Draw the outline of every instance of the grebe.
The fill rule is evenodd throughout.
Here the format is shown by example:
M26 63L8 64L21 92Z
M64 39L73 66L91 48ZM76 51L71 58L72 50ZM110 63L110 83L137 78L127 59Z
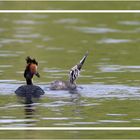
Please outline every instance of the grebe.
M26 80L26 84L28 85L23 85L18 88L15 92L17 96L24 97L25 97L28 102L28 99L30 103L30 99L33 97L34 98L39 98L42 94L43 96L44 92L39 86L33 85L32 79L35 74L38 77L40 77L40 75L37 70L38 62L36 60L29 57L27 57L26 60L27 64L24 72L24 77Z
M50 84L50 89L53 90L72 90L76 89L77 85L76 87L76 83L75 81L78 77L80 73L80 71L88 55L88 52L86 52L86 53L83 57L78 64L71 68L69 75L69 80L65 81L58 80L54 81L51 83Z

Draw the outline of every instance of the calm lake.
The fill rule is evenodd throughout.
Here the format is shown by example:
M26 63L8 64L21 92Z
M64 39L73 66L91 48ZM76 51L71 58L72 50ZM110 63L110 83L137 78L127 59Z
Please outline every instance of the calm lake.
M120 13L85 13L79 14L73 13L23 13L0 13L0 127L99 127L112 126L116 127L123 126L127 127L134 126L140 126L140 69L140 40L139 36L140 32L140 14L134 13L128 13L124 14ZM85 138L89 139L98 138L139 138L139 131L28 131L0 131L0 138L42 139L40 138L53 139L57 138L64 139L72 139ZM25 59L28 55L37 59L39 63L39 70L41 78L34 77L34 84L41 86L45 90L45 95L38 101L31 105L25 105L21 103L14 93L17 88L26 83L23 74L26 64ZM49 90L49 82L56 80L67 80L70 68L77 64L85 53L87 51L89 51L89 55L86 61L79 77L77 81L78 89L76 92L62 91L53 91Z

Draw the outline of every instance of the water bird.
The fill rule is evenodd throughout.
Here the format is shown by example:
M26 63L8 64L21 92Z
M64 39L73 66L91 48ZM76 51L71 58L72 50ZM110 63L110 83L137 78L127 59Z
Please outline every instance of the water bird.
M38 66L38 62L34 59L32 59L32 58L28 56L26 59L26 67L24 71L24 77L26 80L26 85L23 85L17 88L15 92L17 96L21 97L25 97L26 101L26 103L31 103L32 98L39 98L42 94L43 96L44 92L39 86L33 85L32 79L35 74L38 77L40 77L40 75L37 70Z
M53 90L75 90L77 86L76 83L77 82L75 82L79 75L83 65L89 53L88 54L88 50L83 57L78 64L77 64L73 67L71 69L69 75L69 80L66 81L56 80L50 83L50 89Z

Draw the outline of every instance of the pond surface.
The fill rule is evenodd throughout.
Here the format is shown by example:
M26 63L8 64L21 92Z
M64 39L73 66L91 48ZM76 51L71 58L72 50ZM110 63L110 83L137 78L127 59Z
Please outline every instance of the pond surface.
M140 103L140 66L139 57L140 47L139 45L140 41L139 37L140 29L140 14L118 14L112 13L92 14L88 13L78 14L65 13L57 14L51 14L45 13L41 14L35 13L19 14L1 13L0 16L0 72L0 127L84 127L125 126L140 126L140 113L139 109ZM35 133L24 131L17 132L15 131L8 131L9 135L8 136L6 131L0 132L1 138L65 138L139 138L139 132L129 132L111 131L107 133L106 131L74 131L54 132L45 132L39 131ZM44 90L45 94L39 101L35 101L33 105L26 105L21 103L14 93L17 88L25 83L25 79L23 77L23 73L25 66L25 59L27 56L31 56L37 59L39 63L39 70L41 78L34 77L34 84L41 86ZM81 73L77 81L78 88L76 92L64 91L51 91L49 88L49 83L54 80L67 80L70 68L77 64L88 49L89 55L85 63Z

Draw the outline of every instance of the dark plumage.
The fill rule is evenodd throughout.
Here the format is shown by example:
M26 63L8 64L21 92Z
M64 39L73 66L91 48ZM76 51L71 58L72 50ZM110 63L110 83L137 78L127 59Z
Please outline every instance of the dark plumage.
M57 80L51 83L50 85L50 89L53 90L72 90L76 89L77 86L76 85L75 81L78 77L81 69L88 55L88 52L86 52L86 53L77 65L76 65L72 68L71 68L69 76L69 80L65 81Z
M42 94L43 96L44 92L39 86L33 85L23 85L19 87L15 92L18 96L23 97L32 96L34 98L39 98Z

